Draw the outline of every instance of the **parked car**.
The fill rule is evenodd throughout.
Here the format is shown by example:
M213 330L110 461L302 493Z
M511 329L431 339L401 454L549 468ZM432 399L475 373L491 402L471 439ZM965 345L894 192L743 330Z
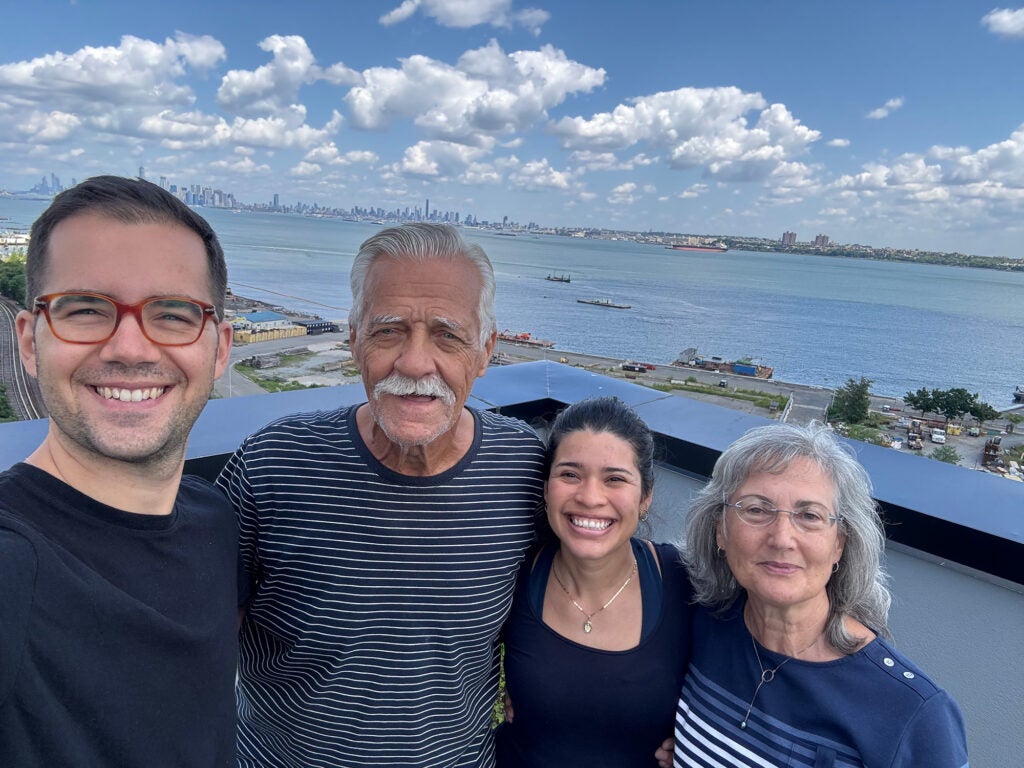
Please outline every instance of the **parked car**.
M943 444L947 442L946 434L942 429L936 428L931 431L930 437L931 443Z

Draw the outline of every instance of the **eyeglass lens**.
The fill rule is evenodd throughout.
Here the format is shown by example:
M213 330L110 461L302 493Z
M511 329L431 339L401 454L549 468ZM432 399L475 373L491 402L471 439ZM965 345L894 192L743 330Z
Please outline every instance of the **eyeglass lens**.
M795 510L784 510L776 508L773 504L757 497L747 497L739 500L731 506L742 521L753 526L767 526L773 524L780 513L789 515L790 519L797 528L806 532L820 531L828 527L834 522L835 518L826 508L814 504L803 506Z
M58 337L75 342L103 342L112 335L119 319L119 309L112 301L98 295L80 294L61 294L49 302L48 313L54 332ZM189 344L198 338L206 321L203 306L187 300L172 298L156 298L134 305L146 336L155 343L174 345Z

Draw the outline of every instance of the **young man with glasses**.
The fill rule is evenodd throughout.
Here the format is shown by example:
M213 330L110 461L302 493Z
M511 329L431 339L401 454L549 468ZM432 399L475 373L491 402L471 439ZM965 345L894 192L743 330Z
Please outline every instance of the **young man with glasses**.
M237 530L231 506L206 481L182 476L188 434L229 358L231 326L222 321L226 279L223 251L209 225L170 193L142 180L97 176L61 194L33 225L26 266L28 308L15 321L22 363L39 384L49 415L49 430L41 445L23 462L0 474L0 715L0 765L222 766L233 765Z

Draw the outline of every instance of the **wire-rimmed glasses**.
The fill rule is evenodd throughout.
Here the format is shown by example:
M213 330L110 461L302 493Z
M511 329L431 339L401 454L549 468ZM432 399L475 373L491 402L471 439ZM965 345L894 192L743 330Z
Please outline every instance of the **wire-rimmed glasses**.
M736 515L743 523L755 527L767 527L775 523L780 513L787 514L795 527L800 531L806 533L816 533L824 531L842 519L823 506L813 503L801 505L796 510L784 510L777 507L771 502L759 496L746 496L733 503L726 503L727 507L735 511Z

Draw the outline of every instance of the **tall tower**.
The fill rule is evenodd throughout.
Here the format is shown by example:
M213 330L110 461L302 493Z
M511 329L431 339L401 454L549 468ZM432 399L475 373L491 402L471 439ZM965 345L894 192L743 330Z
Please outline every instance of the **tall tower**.
M430 219L429 198L426 199L425 212L425 220L427 221L431 220Z
M138 171L138 178L144 180L146 178L144 166L140 165Z

